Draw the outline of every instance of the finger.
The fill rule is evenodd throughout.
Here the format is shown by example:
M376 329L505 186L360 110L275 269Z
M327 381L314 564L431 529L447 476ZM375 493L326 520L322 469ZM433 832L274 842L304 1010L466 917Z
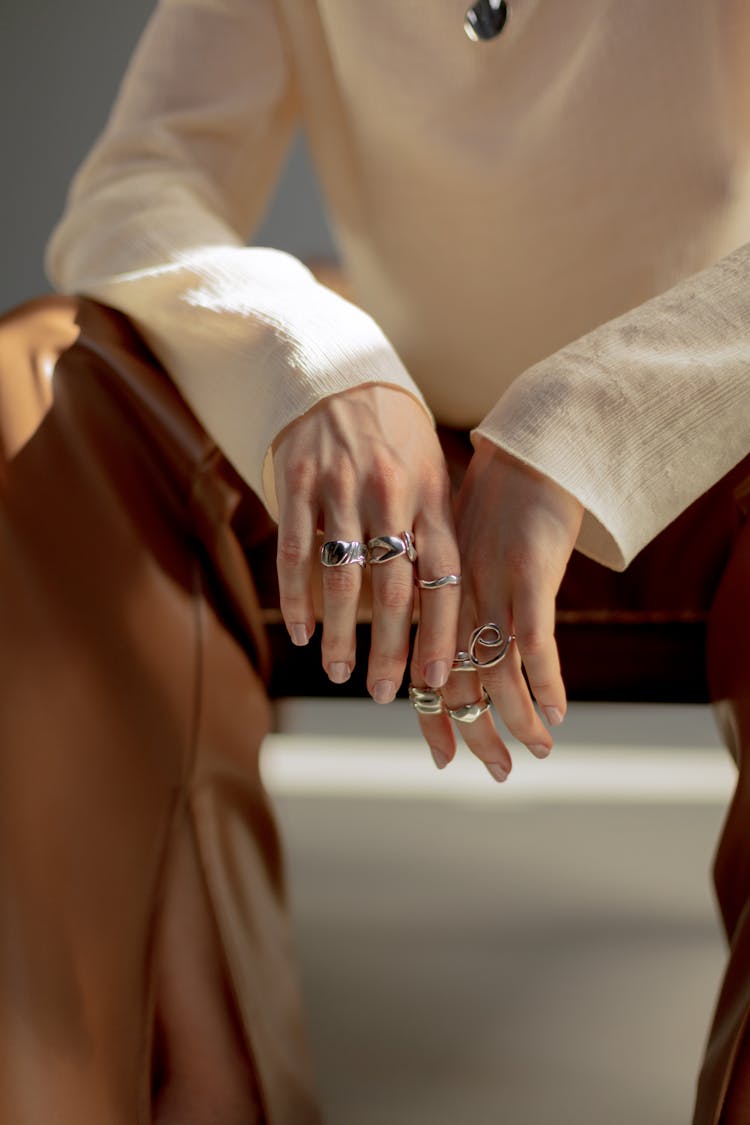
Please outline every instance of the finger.
M442 769L452 761L456 752L456 740L452 722L447 714L444 712L438 715L426 715L418 714L418 719L421 732L429 747L434 762L438 769Z
M514 642L505 658L499 665L481 674L485 687L501 719L511 734L537 757L544 758L550 753L553 743L549 732L542 722L535 708L522 672L519 651Z
M429 747L434 762L438 769L443 769L454 758L456 751L456 739L452 722L443 709L440 713L423 714L415 707L421 732ZM415 641L410 671L412 684L419 688L427 686L419 671L423 662L420 650L420 636L418 631Z
M519 653L524 666L530 687L538 704L551 726L555 726L562 722L567 708L566 694L560 668L559 655L554 635L555 619L555 599L554 592L546 590L542 584L532 582L522 578L518 580L514 589L513 604L514 632Z
M440 688L447 682L457 645L456 641L461 600L461 583L453 585L448 584L432 588L418 587L419 621L415 651L418 655L413 673L431 687ZM419 555L416 567L415 577L424 581L431 581L460 576L460 557L449 510L434 520L424 518L415 521L415 536L419 544Z
M491 711L487 709L472 722L456 722L456 726L468 748L483 762L494 779L501 782L506 780L512 768L512 760L509 750L496 727ZM477 676L466 673L454 673L442 691L444 702L449 714L471 704L480 704L484 701L483 688Z
M414 599L414 565L403 555L388 561L370 566L372 593L372 615L371 644L367 681L368 690L377 703L387 703L392 701L402 680L407 661ZM376 531L375 535L400 533ZM410 527L409 523L391 526Z
M277 571L278 575L281 613L290 636L295 645L304 645L314 633L315 619L311 587L311 577L316 540L315 534L316 510L303 495L294 495L280 502L277 548Z
M348 680L354 667L356 651L356 618L362 583L362 567L357 563L352 562L334 566L322 566L323 626L321 648L323 666L333 683L343 683ZM324 516L324 540L342 540L348 542L362 542L360 519L351 500L351 495L342 493L337 497L331 496L328 509Z

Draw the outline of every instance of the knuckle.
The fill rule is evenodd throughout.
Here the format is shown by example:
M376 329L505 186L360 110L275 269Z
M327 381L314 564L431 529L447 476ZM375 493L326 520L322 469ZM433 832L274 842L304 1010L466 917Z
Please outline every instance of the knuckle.
M535 700L542 704L547 704L558 699L560 694L559 685L551 679L547 678L545 679L535 679L531 684L531 688Z
M398 610L404 610L411 606L413 597L413 583L407 579L392 577L384 580L375 593L375 600L378 606L385 609Z
M277 563L280 568L286 570L298 570L306 563L308 554L308 545L299 537L285 535L279 538L277 549Z
M524 578L536 572L537 566L537 559L536 552L527 544L520 542L508 546L504 554L504 564L511 576L517 578Z
M350 566L328 568L323 571L323 583L327 593L336 597L349 598L356 596L359 592L360 584L359 576L355 574Z
M334 662L343 661L354 665L354 648L351 635L340 632L333 632L329 631L325 634L321 644L321 652L323 663L327 666Z
M539 655L543 653L553 641L553 637L540 627L532 625L521 628L516 631L516 640L521 651L526 657Z
M425 507L429 510L438 510L442 512L445 507L450 495L450 483L446 472L442 467L438 468L430 464L423 469L421 476L422 483L421 488Z
M368 672L368 682L386 678L393 680L397 685L401 681L408 654L407 649L390 646L385 647L379 645L372 652Z
M279 606L282 616L286 622L292 623L307 616L308 608L306 599L302 596L296 596L288 594L281 594L279 600Z
M378 505L387 509L393 501L404 493L406 484L406 476L403 467L386 454L376 452L373 456L369 471L367 475L367 490Z
M324 483L326 493L344 498L348 498L355 494L358 471L356 467L348 456L341 456L335 458L326 471Z
M300 456L289 460L285 466L284 477L290 491L303 496L309 496L314 493L318 476L318 466L316 460L309 456Z

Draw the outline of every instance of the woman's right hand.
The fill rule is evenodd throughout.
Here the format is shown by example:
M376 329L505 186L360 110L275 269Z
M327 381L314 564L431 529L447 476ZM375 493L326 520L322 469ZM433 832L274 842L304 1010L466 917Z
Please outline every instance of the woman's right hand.
M460 572L460 559L452 517L450 486L441 447L426 412L408 393L374 383L330 396L285 429L274 444L273 460L279 509L278 552L277 559L282 616L294 644L307 644L315 625L312 584L313 565L323 540L366 540L378 536L412 532L419 559L414 565L403 556L370 568L372 583L372 638L367 677L368 691L377 702L390 703L401 683L408 657L415 586L415 565L423 579ZM356 564L322 568L323 598L322 664L333 683L343 683L350 677L355 662L355 625L362 584L362 568ZM418 649L422 681L436 688L446 682L455 653L460 587L448 586L421 599Z

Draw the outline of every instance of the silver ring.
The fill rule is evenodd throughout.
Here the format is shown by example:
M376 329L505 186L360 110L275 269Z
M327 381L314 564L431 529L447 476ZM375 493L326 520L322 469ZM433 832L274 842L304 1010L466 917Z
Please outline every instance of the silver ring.
M352 564L356 564L363 567L368 559L365 545L360 541L331 540L326 542L322 545L320 555L323 567L333 567Z
M441 695L437 691L427 688L418 688L413 685L409 685L408 693L410 701L415 709L419 714L432 715L442 713L445 708Z
M475 722L490 708L491 704L490 698L485 689L483 687L481 699L472 703L456 708L446 708L447 712L452 719L459 723L470 724Z
M480 670L494 667L504 660L514 639L514 634L506 634L500 625L490 622L476 628L471 635L468 648L468 656L474 668ZM495 649L499 650L494 656L484 661L480 660L476 651L478 646L487 649Z
M435 579L429 580L417 578L416 583L422 589L428 590L439 589L448 586L458 586L461 582L461 574L448 574Z
M477 672L468 652L464 650L459 650L456 655L452 663L452 672Z
M380 565L404 555L412 563L416 562L417 556L413 535L407 531L402 531L399 536L380 536L370 539L366 546L366 561L368 565Z

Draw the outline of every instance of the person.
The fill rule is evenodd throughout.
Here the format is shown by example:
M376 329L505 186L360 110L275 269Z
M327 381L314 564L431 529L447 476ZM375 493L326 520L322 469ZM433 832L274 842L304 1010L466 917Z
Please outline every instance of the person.
M481 0L469 11L452 1L365 5L325 0L160 0L133 57L107 127L76 176L46 258L53 285L125 314L240 479L278 523L279 604L293 644L307 645L315 628L314 586L322 547L322 662L333 683L347 681L355 658L354 628L366 570L372 589L372 638L366 686L378 704L392 701L408 665L421 730L439 769L456 753L455 725L496 782L507 780L512 761L488 702L514 737L543 759L567 707L554 633L556 597L578 558L615 578L639 555L662 594L690 581L709 602L723 577L747 596L735 546L746 542L740 502L750 478L750 205L747 100L750 13L739 3L608 4ZM137 948L157 966L129 1036L112 1037L96 1120L234 1124L257 1119L299 1125L316 1120L280 913L258 889L275 846L253 775L254 797L190 809L159 854L170 872L158 899L133 892L156 936ZM722 855L732 955L699 1093L695 1123L746 1121L750 1057L743 1033L749 1004L747 845L741 828L742 782ZM297 122L303 120L356 304L319 283L299 261L274 249L249 246ZM699 511L691 536L710 526L705 496L728 517L703 570L685 549L668 554L669 572L655 577L662 534L686 512ZM454 499L435 421L472 435L473 451L459 494ZM729 690L735 750L747 744L748 662ZM91 1070L74 1062L65 1077L69 1112L86 1121ZM263 841L242 868L211 841L242 833ZM273 986L261 984L254 948L258 932L267 957L276 937ZM161 1062L155 1110L148 1099L155 1034ZM408 637L416 595L420 621L411 657ZM33 1120L16 1090L18 1100L7 1119ZM255 691L252 712L262 735L262 691Z

